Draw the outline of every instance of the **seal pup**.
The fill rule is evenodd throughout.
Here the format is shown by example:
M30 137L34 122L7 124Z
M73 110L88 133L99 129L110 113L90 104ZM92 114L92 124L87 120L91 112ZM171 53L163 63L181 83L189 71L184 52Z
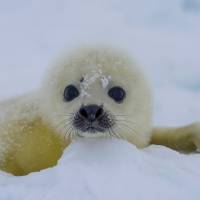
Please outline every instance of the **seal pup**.
M184 127L178 128L153 128L152 121L152 96L148 81L137 65L131 58L121 51L116 49L99 47L88 47L78 49L66 55L51 67L38 90L22 96L1 103L0 106L1 113L0 118L0 169L15 175L23 175L49 167L56 165L57 161L61 156L64 149L70 144L71 140L78 137L95 138L110 138L115 137L126 140L139 148L143 148L151 144L161 144L180 151L195 151L200 148L200 127L199 123Z

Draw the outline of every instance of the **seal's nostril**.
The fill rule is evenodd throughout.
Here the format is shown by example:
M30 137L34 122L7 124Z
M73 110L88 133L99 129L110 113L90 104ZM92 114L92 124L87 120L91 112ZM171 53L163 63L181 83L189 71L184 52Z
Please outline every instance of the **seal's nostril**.
M88 105L83 107L79 110L79 114L86 119L91 122L94 121L100 117L103 113L103 108L99 106L95 105Z
M79 114L85 118L87 118L88 114L87 116L87 112L83 106L79 111Z
M99 108L97 111L95 116L97 117L95 118L99 118L103 113L103 109L104 108L100 107Z

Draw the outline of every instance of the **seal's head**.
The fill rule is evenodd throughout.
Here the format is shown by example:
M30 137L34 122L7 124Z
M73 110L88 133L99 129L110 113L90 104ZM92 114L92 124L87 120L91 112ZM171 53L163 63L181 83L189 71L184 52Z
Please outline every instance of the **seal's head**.
M117 137L125 139L135 144L139 147L143 147L147 145L150 139L151 125L151 96L149 88L143 75L129 58L121 52L108 48L83 48L71 53L53 67L45 80L42 90L43 102L41 107L43 114L51 125L61 134L66 136L95 137Z

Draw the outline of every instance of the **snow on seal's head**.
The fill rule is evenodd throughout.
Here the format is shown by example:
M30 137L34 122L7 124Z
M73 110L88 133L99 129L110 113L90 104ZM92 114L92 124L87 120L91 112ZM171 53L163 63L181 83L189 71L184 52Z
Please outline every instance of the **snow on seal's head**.
M42 89L42 100L41 109L44 116L59 134L72 137L118 137L129 141L139 147L143 147L147 145L151 136L152 107L151 94L148 84L145 77L127 55L122 52L111 48L91 47L77 49L66 56L50 70L48 75L45 80Z

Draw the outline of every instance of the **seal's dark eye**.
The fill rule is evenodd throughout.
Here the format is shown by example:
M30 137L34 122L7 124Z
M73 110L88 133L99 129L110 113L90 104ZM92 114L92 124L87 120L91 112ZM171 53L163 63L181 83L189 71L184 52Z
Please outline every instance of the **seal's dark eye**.
M66 87L64 91L64 99L67 101L72 101L74 99L79 96L79 92L77 88L73 85L70 85Z
M118 86L114 86L116 87L112 87L108 92L108 95L114 100L118 103L121 103L125 97L126 95L126 93L124 89Z

